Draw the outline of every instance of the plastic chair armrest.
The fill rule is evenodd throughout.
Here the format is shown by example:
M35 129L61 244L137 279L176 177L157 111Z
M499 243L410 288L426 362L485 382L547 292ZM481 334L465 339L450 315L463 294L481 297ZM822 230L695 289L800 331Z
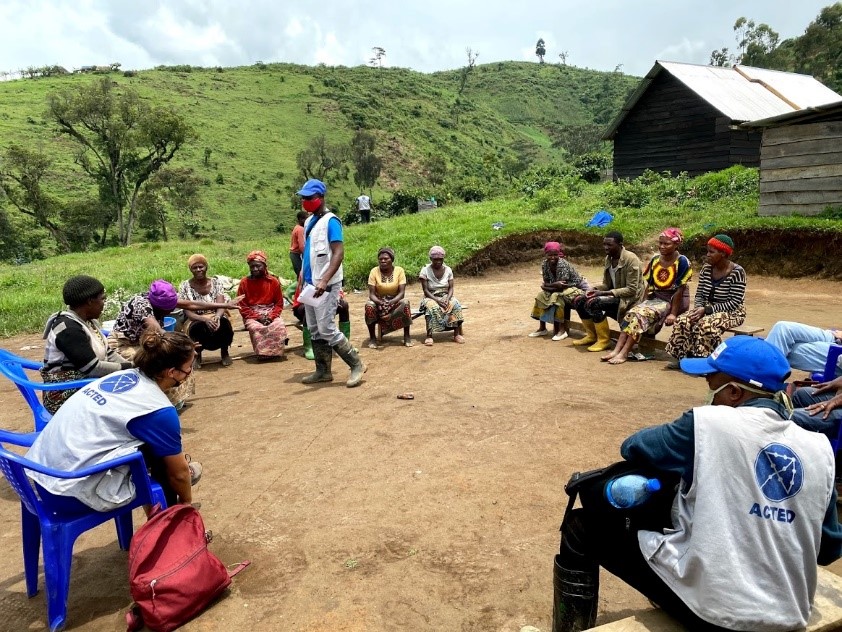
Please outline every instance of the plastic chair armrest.
M1 429L0 430L0 443L5 443L25 447L30 447L38 436L39 432L22 433Z
M21 465L27 469L41 473L54 478L69 479L82 478L124 465L131 466L134 461L140 463L145 474L145 464L141 452L135 452L86 468L72 472L53 469L32 461L22 456L6 451L5 457Z
M11 375L5 374L7 378L14 383L36 390L48 391L78 389L83 387L94 381L94 378L89 379L77 380L62 382L49 383L37 382Z

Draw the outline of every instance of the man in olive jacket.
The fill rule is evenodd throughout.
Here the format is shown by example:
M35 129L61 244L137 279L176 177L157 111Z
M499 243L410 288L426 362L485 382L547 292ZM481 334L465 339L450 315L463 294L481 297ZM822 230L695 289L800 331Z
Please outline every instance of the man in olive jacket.
M603 241L603 245L606 255L603 281L592 290L574 299L573 304L581 320L586 333L585 337L573 343L575 345L589 345L588 351L603 351L611 346L610 332L607 317L611 317L618 321L622 320L627 310L642 300L645 293L645 287L641 262L637 256L623 247L623 235L615 230L606 234Z

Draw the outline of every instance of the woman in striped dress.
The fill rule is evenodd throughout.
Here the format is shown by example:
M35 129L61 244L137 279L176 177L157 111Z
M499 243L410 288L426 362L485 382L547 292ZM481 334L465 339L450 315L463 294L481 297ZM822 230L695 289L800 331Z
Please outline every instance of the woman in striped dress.
M741 325L746 319L745 300L746 274L743 268L730 260L733 250L733 241L726 235L720 234L708 240L706 262L700 271L693 309L676 318L666 351L677 360L687 357L708 357L720 343L722 335L727 329ZM670 363L670 368L678 368L678 361Z

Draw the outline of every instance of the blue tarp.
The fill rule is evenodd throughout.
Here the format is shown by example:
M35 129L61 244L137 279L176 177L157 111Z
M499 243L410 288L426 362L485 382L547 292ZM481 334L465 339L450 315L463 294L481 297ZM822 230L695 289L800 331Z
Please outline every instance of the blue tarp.
M594 215L586 224L587 227L595 227L599 228L603 227L607 225L613 220L613 216L604 209L601 209L594 214Z

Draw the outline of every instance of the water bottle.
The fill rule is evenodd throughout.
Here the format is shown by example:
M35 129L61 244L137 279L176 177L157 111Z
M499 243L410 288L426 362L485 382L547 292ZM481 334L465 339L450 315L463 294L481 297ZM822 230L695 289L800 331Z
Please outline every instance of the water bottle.
M611 505L617 508L626 509L640 505L647 501L650 496L661 488L660 480L654 478L650 479L640 475L631 474L614 478L605 485L605 497Z

